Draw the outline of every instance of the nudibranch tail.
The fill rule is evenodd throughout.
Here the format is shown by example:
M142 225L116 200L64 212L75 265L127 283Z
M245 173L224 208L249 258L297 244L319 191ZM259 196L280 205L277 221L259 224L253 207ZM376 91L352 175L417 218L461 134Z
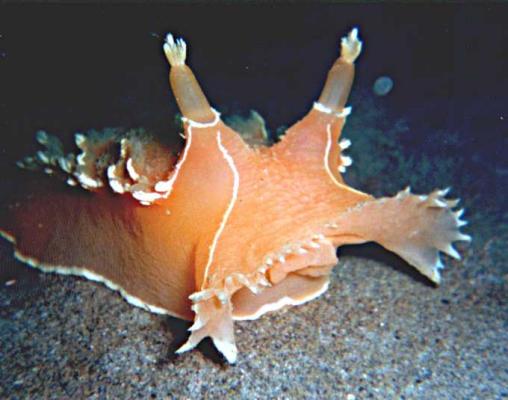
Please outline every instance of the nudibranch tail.
M167 59L171 66L170 75L170 83L178 105L184 117L190 120L200 123L212 123L215 119L215 115L193 72L185 63L187 51L187 46L184 40L180 38L175 41L172 34L168 34L163 48Z

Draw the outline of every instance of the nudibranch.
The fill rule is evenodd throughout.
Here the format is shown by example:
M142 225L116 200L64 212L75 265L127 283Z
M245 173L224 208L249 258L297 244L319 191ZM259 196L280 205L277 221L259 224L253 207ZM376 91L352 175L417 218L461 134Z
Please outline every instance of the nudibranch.
M186 61L187 47L185 42L168 34L163 48L170 65L170 84L182 115L185 144L178 152L159 140L137 131L122 133L114 130L75 135L78 154L66 154L59 140L41 131L36 137L44 149L20 162L21 167L40 168L62 180L46 178L26 179L22 195L13 195L0 214L0 224L3 236L14 243L16 258L44 271L78 275L103 283L122 294L127 301L146 310L193 321L188 340L177 352L193 349L204 337L210 337L217 348L231 364L237 359L233 321L257 319L267 312L313 300L327 290L332 268L338 263L336 247L374 241L400 256L433 282L440 283L440 251L460 260L452 242L471 240L470 236L460 232L462 210L454 211L458 201L445 198L448 190L437 190L427 195L412 194L408 188L393 197L377 198L348 186L342 176L352 159L342 154L351 142L339 138L350 109L346 104L353 80L356 60L363 48L356 28L340 41L340 55L329 71L322 93L309 112L285 132L278 142L270 143L265 131L259 128L250 136L241 135L224 123L219 114L209 103Z

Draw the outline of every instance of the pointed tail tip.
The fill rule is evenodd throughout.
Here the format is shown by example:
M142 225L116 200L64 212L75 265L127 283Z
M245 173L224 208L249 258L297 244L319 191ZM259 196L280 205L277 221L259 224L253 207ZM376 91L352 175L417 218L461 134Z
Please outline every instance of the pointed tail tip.
M191 349L195 348L196 344L190 343L190 342L188 339L184 344L175 351L176 354L181 354L188 351L193 350Z
M214 344L217 349L224 357L228 363L232 364L236 363L237 359L238 351L236 346L234 342L223 340L217 338L212 336L212 340ZM189 338L184 344L174 352L179 355L183 353L191 350L195 348L198 343L194 341Z
M224 340L219 339L215 337L212 337L212 341L219 352L224 356L228 363L232 364L236 363L238 351L235 343L230 341Z

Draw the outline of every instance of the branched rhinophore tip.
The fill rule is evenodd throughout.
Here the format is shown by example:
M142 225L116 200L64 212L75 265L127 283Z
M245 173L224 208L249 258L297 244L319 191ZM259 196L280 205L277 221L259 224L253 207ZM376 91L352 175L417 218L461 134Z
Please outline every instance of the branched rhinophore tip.
M172 34L168 33L166 37L166 41L163 47L166 57L172 67L185 64L187 47L186 43L183 39L179 38L175 40Z
M341 39L341 58L347 62L352 64L357 58L361 52L362 48L362 43L358 37L358 28L353 28L349 34Z

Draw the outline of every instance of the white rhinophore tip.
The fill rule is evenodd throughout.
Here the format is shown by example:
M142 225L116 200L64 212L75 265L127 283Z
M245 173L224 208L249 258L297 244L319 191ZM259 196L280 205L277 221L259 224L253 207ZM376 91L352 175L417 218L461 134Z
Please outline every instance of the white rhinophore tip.
M362 48L362 43L358 37L358 28L353 28L349 34L341 39L341 58L350 63L354 63L357 58L361 52Z
M166 41L163 47L165 54L171 66L185 65L187 47L186 42L180 38L175 40L172 34L168 33L166 37Z

